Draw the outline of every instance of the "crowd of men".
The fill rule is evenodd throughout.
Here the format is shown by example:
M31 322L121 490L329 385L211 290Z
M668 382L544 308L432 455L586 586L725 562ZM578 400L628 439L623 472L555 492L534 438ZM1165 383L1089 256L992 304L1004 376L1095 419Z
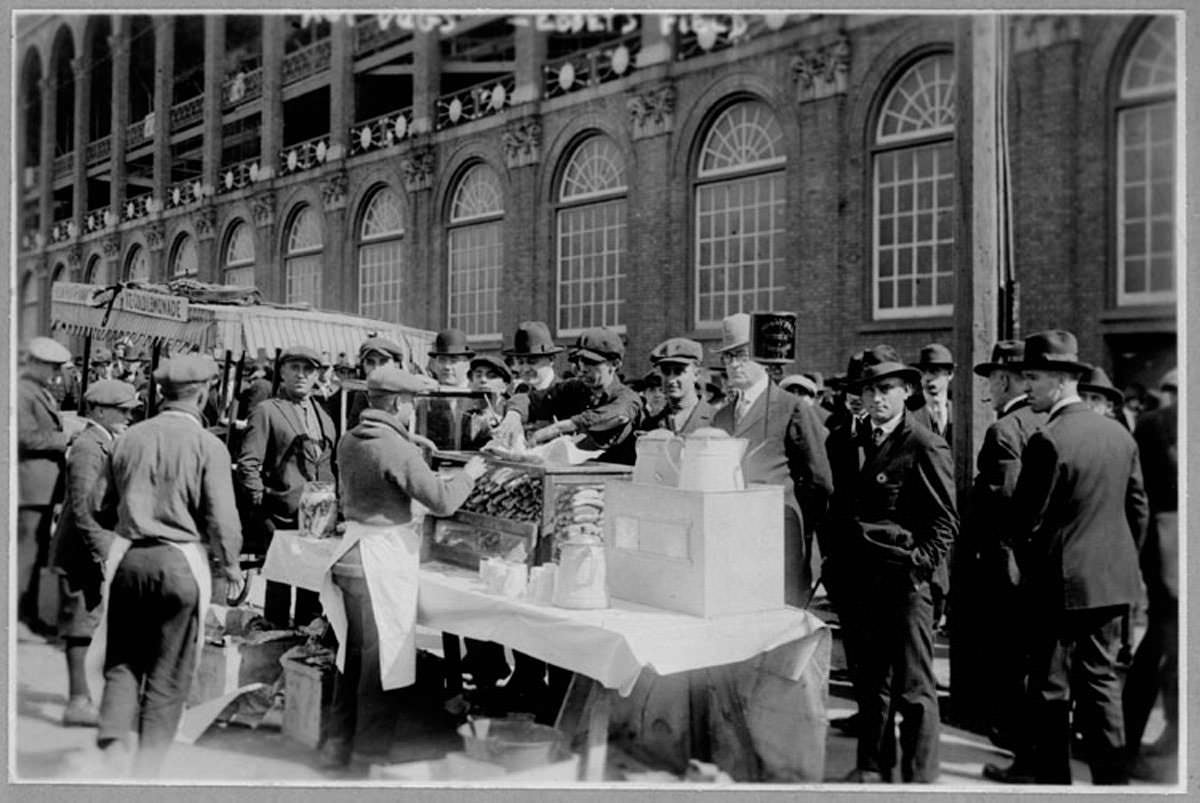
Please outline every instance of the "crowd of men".
M785 600L804 607L822 583L838 618L859 713L841 725L858 736L857 765L846 781L872 783L937 779L940 719L932 656L939 629L948 627L962 663L990 703L973 723L1016 755L1011 767L986 766L987 777L1010 783L1069 783L1071 750L1083 750L1095 783L1122 783L1136 770L1149 712L1162 696L1168 729L1150 751L1174 752L1178 728L1177 385L1173 371L1163 379L1155 411L1142 410L1149 395L1116 390L1102 370L1080 359L1074 335L1057 329L996 345L991 360L971 368L986 380L996 419L986 432L965 520L961 522L949 443L955 432L950 396L956 365L949 348L930 343L910 365L887 344L854 353L842 377L784 373L752 358L750 315L726 317L710 368L700 342L670 337L650 352L651 375L624 382L624 340L609 328L586 329L566 350L541 321L522 322L500 355L477 354L461 330L440 331L424 365L387 338L369 337L356 355L366 392L334 393L352 369L301 345L283 349L273 369L251 365L232 408L220 403L217 363L201 354L170 357L156 371L158 414L131 425L146 402L145 373L133 354L92 353L83 431L66 433L55 393L72 355L53 339L35 338L28 346L19 389L18 617L22 638L46 633L37 611L37 567L48 560L62 575L58 633L65 645L70 687L64 725L98 725L100 747L144 776L155 774L181 715L210 596L238 600L245 589L239 554L265 551L275 530L297 530L301 495L315 483L336 483L345 538L319 594L268 582L263 615L284 627L326 616L339 642L333 723L319 758L326 767L346 766L353 753L386 753L402 690L414 682L412 629L420 535L412 522L412 502L448 516L465 500L484 466L477 457L459 471L435 473L428 465L432 451L452 429L469 449L489 442L542 444L564 436L608 462L633 464L638 434L661 428L681 435L712 427L746 440L745 480L784 486ZM511 705L558 699L563 674L520 652L510 669L500 645L468 641L465 667L481 697L502 687ZM468 398L453 428L416 433L416 398L454 397ZM96 706L83 664L107 616L103 695ZM1147 598L1147 631L1128 667L1120 652L1131 643L1130 613ZM557 356L566 351L570 367L560 375ZM208 429L233 428L224 443Z

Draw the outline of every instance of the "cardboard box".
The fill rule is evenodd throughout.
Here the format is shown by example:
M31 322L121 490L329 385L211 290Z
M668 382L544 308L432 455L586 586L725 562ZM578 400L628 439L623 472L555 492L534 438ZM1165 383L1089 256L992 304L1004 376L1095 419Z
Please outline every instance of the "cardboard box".
M607 481L604 523L608 588L613 597L698 616L711 617L784 608L784 579L783 488L759 484L743 491L713 492L695 491L621 481Z

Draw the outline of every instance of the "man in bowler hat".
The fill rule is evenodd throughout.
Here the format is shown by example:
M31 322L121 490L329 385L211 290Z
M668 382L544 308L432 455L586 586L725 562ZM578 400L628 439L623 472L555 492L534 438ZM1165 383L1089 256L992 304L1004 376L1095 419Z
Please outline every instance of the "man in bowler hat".
M1126 429L1115 421L1094 414L1078 396L1078 379L1092 367L1079 361L1076 337L1064 330L1049 330L1026 337L1022 366L1032 410L1048 414L1047 424L1028 439L1006 529L1015 551L1025 594L1035 613L1030 622L1029 743L1017 755L1028 755L1028 775L1009 779L1068 785L1071 781L1072 710L1085 742L1094 784L1125 783L1124 736L1120 683L1115 660L1123 614L1139 595L1138 548L1145 536L1148 514L1136 444Z

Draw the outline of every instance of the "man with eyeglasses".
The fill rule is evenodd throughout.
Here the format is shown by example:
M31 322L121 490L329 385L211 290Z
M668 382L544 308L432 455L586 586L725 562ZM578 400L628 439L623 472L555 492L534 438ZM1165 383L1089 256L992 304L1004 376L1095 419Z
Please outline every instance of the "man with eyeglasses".
M784 512L785 600L790 605L805 606L812 589L811 546L814 528L823 519L833 486L831 470L824 446L824 428L813 410L771 382L764 366L750 358L750 316L744 312L726 317L722 322L722 341L717 351L726 370L728 387L732 390L731 400L714 415L713 426L749 442L742 463L745 482L784 485Z
M856 584L860 594L856 622L859 667L855 681L859 707L857 764L845 780L860 783L890 782L896 755L894 716L899 713L902 781L928 783L938 778L939 713L933 669L933 590L958 530L951 454L946 441L913 421L905 404L922 378L918 370L897 362L886 361L865 367L856 385L869 419L856 438L864 453L862 466L849 483L839 483L833 508L843 518L837 530L848 536L845 555L856 567Z

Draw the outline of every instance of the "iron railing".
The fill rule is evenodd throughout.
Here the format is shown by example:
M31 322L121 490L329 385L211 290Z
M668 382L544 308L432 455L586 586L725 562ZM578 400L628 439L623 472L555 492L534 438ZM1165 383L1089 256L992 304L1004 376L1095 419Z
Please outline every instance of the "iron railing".
M513 93L515 89L515 76L510 73L493 80L438 98L436 105L436 126L437 130L451 127L499 113L511 105Z
M635 68L636 57L640 49L641 33L635 33L546 63L543 67L543 93L546 98L557 97L628 76Z
M323 163L327 157L330 144L330 136L326 134L291 146L283 149L279 152L280 168L280 175L286 175L301 172L315 167Z
M413 116L411 107L390 112L352 126L349 131L350 155L357 155L388 147L404 140L410 135Z

